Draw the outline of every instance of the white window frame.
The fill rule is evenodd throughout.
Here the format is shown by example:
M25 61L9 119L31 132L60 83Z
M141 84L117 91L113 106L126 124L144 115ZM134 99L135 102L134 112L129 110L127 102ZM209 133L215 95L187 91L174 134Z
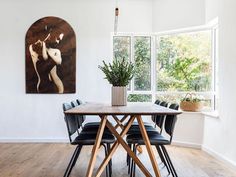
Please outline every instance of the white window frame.
M130 37L131 43L130 53L131 52L130 56L131 62L134 62L134 37L138 36L149 37L150 37L151 41L151 90L149 91L138 91L134 90L134 79L131 80L131 88L128 92L128 94L136 94L151 95L152 99L152 104L156 99L156 95L173 94L184 94L189 93L189 92L171 91L173 92L167 91L157 91L156 85L156 81L157 73L155 67L156 69L156 57L157 53L156 46L157 42L155 41L161 36L166 35L177 34L195 32L202 31L211 30L212 36L211 48L212 48L211 54L212 62L212 91L204 92L190 92L192 93L198 94L210 97L212 102L211 107L212 105L211 110L213 110L217 109L216 106L216 98L218 93L218 89L216 85L218 77L216 75L218 57L217 52L218 48L217 43L216 29L217 30L219 25L215 24L213 25L205 26L201 26L188 28L169 31L160 32L156 33L117 33L116 36L113 32L112 35L112 42L111 40L112 46L111 55L113 59L113 38L119 36L124 36Z

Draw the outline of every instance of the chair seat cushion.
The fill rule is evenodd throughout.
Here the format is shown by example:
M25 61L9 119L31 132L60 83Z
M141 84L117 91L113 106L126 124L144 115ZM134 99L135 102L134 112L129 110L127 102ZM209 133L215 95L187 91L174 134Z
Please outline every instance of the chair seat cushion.
M130 134L141 134L141 132L139 126L130 126L132 127L128 130L127 134L129 135ZM147 127L145 125L145 128L148 134L159 133L159 131L155 128L151 126Z
M148 122L144 122L144 126L147 127L153 127L153 124L152 124ZM138 122L133 122L131 126L131 127L134 126L139 126Z
M96 139L96 137L97 133L85 132L81 132L75 139L72 143L74 145L80 144L87 145L93 145L95 143ZM114 143L116 139L115 138L112 134L106 133L104 133L102 138L101 143L110 143L108 144Z
M144 122L144 126L147 127L153 127L153 124L152 124L148 122ZM131 126L131 127L135 126L139 126L138 122L133 122ZM128 123L123 124L126 126L127 124Z
M154 133L156 134L148 134L150 141L151 145L165 145L170 144L170 141L160 134L158 133ZM132 134L127 136L126 140L128 144L136 144L143 145L145 144L141 134Z
M94 127L92 126L96 127L100 125L100 122L90 122L88 123L87 123L83 126L85 127L89 126L90 127Z
M86 123L83 128L82 131L85 132L92 132L97 133L97 132L99 128L100 122L93 122L89 123ZM111 134L110 130L106 127L105 126L104 132L109 133Z

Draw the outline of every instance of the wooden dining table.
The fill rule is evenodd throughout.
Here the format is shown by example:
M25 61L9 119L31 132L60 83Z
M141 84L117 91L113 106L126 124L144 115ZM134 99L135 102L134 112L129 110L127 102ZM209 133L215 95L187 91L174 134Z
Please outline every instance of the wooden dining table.
M129 155L134 161L146 177L151 177L151 174L135 154L130 148L123 138L125 136L135 119L137 120L150 160L156 177L161 177L157 162L146 131L142 117L145 115L149 116L156 115L176 115L182 112L164 107L154 104L129 104L126 106L112 106L108 104L90 103L86 103L71 109L64 112L65 114L88 115L95 115L99 116L101 120L97 134L95 143L93 147L91 156L87 170L86 177L92 177L96 160L96 159L105 127L107 127L116 138L116 142L112 146L110 150L99 167L95 174L95 177L100 177L106 166L119 146L120 145L124 148ZM114 126L108 118L108 116L113 118L116 123ZM117 131L120 126L121 131Z

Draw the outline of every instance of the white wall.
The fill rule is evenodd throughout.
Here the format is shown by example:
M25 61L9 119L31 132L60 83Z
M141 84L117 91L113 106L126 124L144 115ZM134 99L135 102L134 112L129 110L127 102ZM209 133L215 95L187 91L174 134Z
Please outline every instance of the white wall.
M0 30L0 46L1 50L0 65L0 78L1 82L0 93L0 141L33 141L50 140L54 141L67 139L66 128L63 120L62 103L73 100L78 97L85 101L110 102L110 86L107 81L103 79L103 73L97 68L103 59L108 61L111 60L111 33L113 30L115 1L107 0L71 0L70 2L65 0L41 0L40 2L35 0L4 0L0 2L0 21L2 22ZM63 18L74 28L77 38L77 62L76 85L77 89L76 94L50 95L25 94L25 52L24 45L25 33L33 22L45 16L57 16ZM166 30L179 28L203 24L205 19L204 16L203 0L190 0L191 3L181 0L181 4L174 1L166 0L153 1L151 0L119 0L120 13L118 31L123 32L136 32L145 33L152 32L154 24L157 27L153 30ZM190 144L198 146L201 142L203 136L198 132L203 129L201 115L195 115L187 114L180 116L177 125L174 141ZM188 8L192 9L191 17L185 18L186 13L190 14L190 11L184 12Z
M204 122L204 118L202 113L198 112L184 112L184 113L179 115L178 118L176 125L173 139L173 143L177 145L184 146L194 147L197 148L201 148L203 141Z
M177 29L195 26L203 25L205 22L205 0L154 0L153 3L153 31L157 32L161 31Z
M69 1L63 0L43 0L39 1L33 0L5 0L0 2L0 19L1 23L0 34L0 46L1 50L0 65L0 78L1 82L0 93L0 140L35 139L63 139L67 137L62 110L62 103L79 97L83 100L87 101L110 102L110 87L98 67L102 60L111 60L111 33L113 30L115 1L107 0L73 0ZM74 29L77 36L77 79L76 84L77 90L76 94L68 94L58 95L56 94L48 95L25 94L25 56L24 41L26 32L30 25L40 18L51 15L60 17L66 20ZM148 0L119 0L119 4L121 9L119 23L119 30L123 31L150 32L152 29L152 1Z
M206 23L209 22L214 19L218 17L219 13L219 0L205 0L205 9L206 7L205 15Z
M235 9L236 5L236 0L220 0L219 3L219 82L220 100L219 113L220 119L213 119L206 116L204 139L204 148L210 152L215 154L221 158L231 163L236 167L236 140L235 142L236 130L235 126L236 124L236 117L235 104L236 96L235 92L236 88L236 80L234 79L236 62L235 44L236 34L236 22L235 24L236 13Z

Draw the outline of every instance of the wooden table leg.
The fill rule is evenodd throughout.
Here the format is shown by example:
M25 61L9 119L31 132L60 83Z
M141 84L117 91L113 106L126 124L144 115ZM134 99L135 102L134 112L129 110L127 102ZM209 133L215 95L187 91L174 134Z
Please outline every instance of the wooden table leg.
M157 162L153 151L151 146L150 141L145 128L143 121L140 115L138 117L137 115L137 120L139 125L142 136L146 146L149 157L153 167L154 171L156 177L161 177L160 172L158 168Z
M122 123L125 121L128 116L129 115L125 115L120 121Z
M134 153L123 139L121 136L112 125L109 121L106 125L112 133L116 136L117 140L123 147L134 161L138 166L142 172L143 172L146 177L151 177L152 175L150 173L145 167L142 163ZM98 175L96 175L96 177L100 176ZM157 177L159 177L158 175Z
M124 127L123 122L130 116L126 115L120 120L119 119L119 123L117 123L116 127L115 125L115 129L116 129L120 126L123 131Z
M112 116L117 123L117 126L116 124L115 129L118 129L116 128L121 127L121 129L124 129L124 125L122 123L116 115L112 115Z
M141 147L139 144L136 148L139 153L142 153L143 151L142 147Z
M109 162L114 153L118 147L120 143L118 142L120 141L116 141L111 148L110 151L101 164L97 171L95 176L98 177L100 177L106 166ZM135 118L136 117L131 117L128 122L127 124L122 131L120 135L123 139L124 134L125 136L126 134L127 133ZM108 126L108 121L107 124ZM110 125L113 127L111 124Z
M96 160L96 158L98 151L100 145L104 130L107 120L107 116L101 116L101 120L97 134L95 143L92 150L92 153L88 167L86 177L91 177L93 172L94 167Z

